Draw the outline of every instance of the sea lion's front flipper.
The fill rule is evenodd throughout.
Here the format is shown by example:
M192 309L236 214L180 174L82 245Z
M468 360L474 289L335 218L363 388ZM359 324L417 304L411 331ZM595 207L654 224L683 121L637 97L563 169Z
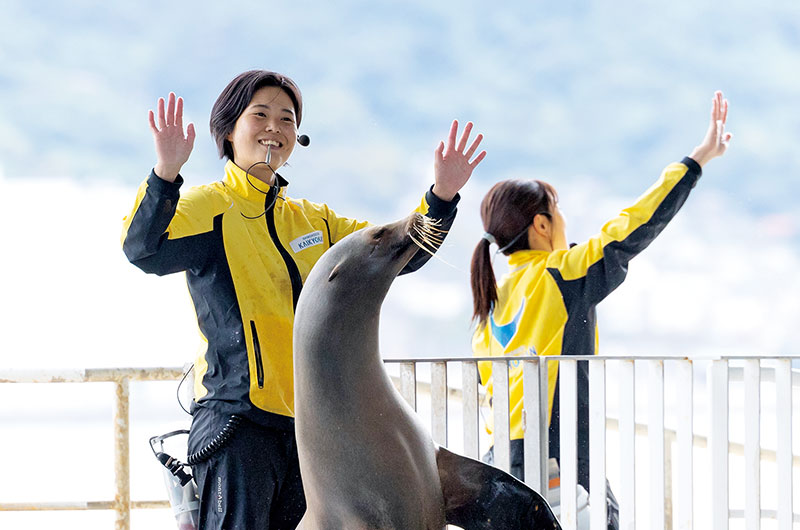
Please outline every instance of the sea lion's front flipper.
M485 530L501 528L510 530L521 529L560 529L561 527L545 499L529 487L509 474L473 459L461 456L439 447L437 451L437 463L445 505L446 523L455 525L467 530Z

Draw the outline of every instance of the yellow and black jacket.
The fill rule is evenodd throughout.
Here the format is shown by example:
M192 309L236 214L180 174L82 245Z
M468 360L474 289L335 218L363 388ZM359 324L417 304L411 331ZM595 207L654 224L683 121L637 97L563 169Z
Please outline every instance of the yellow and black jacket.
M509 258L509 272L498 282L498 299L486 324L476 329L472 343L474 355L479 357L545 355L593 355L597 353L596 305L624 281L629 261L648 246L680 209L701 175L701 167L687 156L682 162L669 165L663 172L658 181L631 206L605 224L598 235L567 250L547 251L524 250L513 253ZM586 365L579 368L578 393L578 455L587 465L579 467L579 474L588 477L588 377ZM509 376L511 439L522 439L524 435L522 416L523 401L522 367L517 363L511 362ZM548 363L550 457L559 458L558 422L558 363ZM478 362L481 379L491 397L493 391L491 362Z
M244 171L229 160L223 181L192 188L179 197L180 175L174 184L163 180L153 174L140 186L132 213L126 217L122 236L123 250L130 261L144 271L161 275L185 270L200 329L207 343L206 351L195 362L195 398L198 405L210 407L222 413L243 415L261 424L281 428L292 428L294 411L292 337L294 310L304 282L314 264L330 246L368 223L338 216L325 205L286 196L286 180L278 176L279 191L252 177L247 179ZM429 190L416 211L441 220L446 231L454 220L458 196L451 202L442 201ZM418 252L403 272L416 271L429 257L428 253Z

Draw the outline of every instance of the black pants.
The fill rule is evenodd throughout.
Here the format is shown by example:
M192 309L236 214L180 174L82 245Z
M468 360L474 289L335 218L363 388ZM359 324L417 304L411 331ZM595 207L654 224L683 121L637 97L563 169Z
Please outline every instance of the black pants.
M292 530L296 528L306 509L305 499L302 487L294 432L267 428L242 419L226 443L207 460L192 467L198 490L200 501L199 530ZM199 409L195 412L189 439L189 452L194 453L207 445L220 432L230 417L207 409Z
M516 439L510 441L510 474L516 478L524 482L524 439ZM607 514L608 530L619 530L619 505L607 480ZM493 445L481 459L486 463L494 466L494 448ZM585 484L580 481L579 482L589 493L588 476L588 469L586 473L580 474L586 477ZM547 492L541 492L542 496L547 497Z

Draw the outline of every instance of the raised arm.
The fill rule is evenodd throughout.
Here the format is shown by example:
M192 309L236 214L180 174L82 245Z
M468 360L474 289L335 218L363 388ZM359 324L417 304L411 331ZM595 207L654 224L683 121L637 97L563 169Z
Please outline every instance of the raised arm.
M448 202L452 200L469 179L474 169L486 157L486 150L482 151L471 162L470 160L483 139L483 134L478 134L468 149L464 151L473 127L472 122L468 122L458 143L456 145L456 138L458 130L458 120L453 120L446 144L442 140L435 152L434 168L435 172L435 183L432 190L435 195L441 199Z
M729 132L725 131L728 109L728 101L723 96L722 91L716 91L712 100L712 105L710 123L705 136L702 141L693 151L689 157L694 160L702 167L709 161L714 158L722 155L726 152L733 135Z
M439 237L430 239L426 246L430 246L430 252L436 252L455 219L457 203L460 199L458 192L468 181L473 171L486 156L486 151L481 151L477 156L473 157L483 138L481 134L477 135L465 152L473 126L470 121L466 125L460 139L456 141L458 133L458 120L453 120L446 143L441 140L434 154L435 184L425 195L416 211L439 222L438 227ZM405 274L417 270L432 257L429 252L419 251L399 274ZM439 244L434 243L438 240Z
M164 98L159 98L157 106L158 124L156 124L154 111L150 110L148 114L150 128L153 135L157 159L154 171L158 177L169 182L175 181L182 167L188 159L192 150L195 137L194 123L189 123L185 135L183 128L183 99L178 96L177 101L174 93L170 92L166 106L166 113Z
M183 181L179 176L179 172L191 153L195 136L194 124L189 124L185 135L183 128L183 99L170 92L166 106L163 97L157 101L158 125L153 110L149 111L149 122L156 149L157 163L147 180L140 186L133 209L124 221L122 238L123 250L130 261L147 272L166 274L192 268L203 262L210 245L208 240L213 237L211 218L206 202L199 195L189 201L180 197L179 189ZM180 208L183 213L176 215Z
M587 241L568 250L552 253L549 259L548 266L565 295L565 299L571 299L592 305L598 303L624 281L630 260L645 249L663 230L680 209L702 173L701 165L725 153L733 134L725 131L728 104L719 91L714 94L709 127L701 143L680 163L674 163L665 168L660 177L633 205L605 224L600 233Z

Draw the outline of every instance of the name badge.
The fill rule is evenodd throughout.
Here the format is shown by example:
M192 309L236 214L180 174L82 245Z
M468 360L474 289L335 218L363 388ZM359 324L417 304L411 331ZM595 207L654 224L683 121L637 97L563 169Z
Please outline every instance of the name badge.
M323 238L322 231L315 231L300 237L290 242L290 245L295 254L305 249L313 246L323 244Z

